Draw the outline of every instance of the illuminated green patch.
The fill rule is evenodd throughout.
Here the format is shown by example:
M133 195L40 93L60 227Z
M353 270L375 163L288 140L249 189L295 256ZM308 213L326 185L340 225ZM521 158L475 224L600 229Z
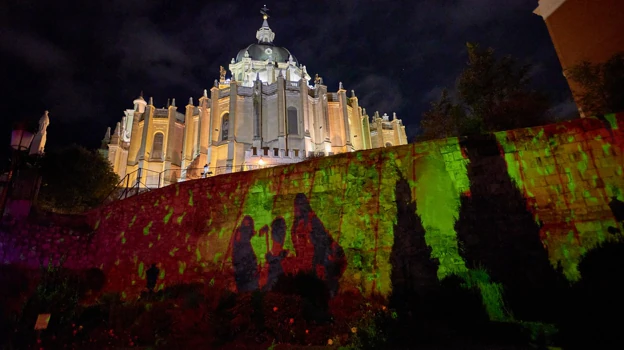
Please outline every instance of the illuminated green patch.
M169 222L174 212L174 208L173 207L169 207L169 210L165 217L164 217L163 221L166 225Z
M192 207L193 205L193 192L194 191L190 190L187 192L189 193L189 197L188 206Z
M588 169L589 167L589 158L587 154L583 149L580 143L578 146L578 150L581 156L581 160L577 163L577 168L583 176Z
M474 269L461 274L459 275L463 277L465 282L464 287L469 288L476 288L480 290L483 304L491 321L508 321L513 318L506 311L503 299L503 288L501 284L493 283L490 278L488 273L483 269Z
M186 270L187 265L186 262L180 261L178 261L178 271L180 275L183 275L185 270Z
M605 118L609 123L612 130L618 130L618 125L617 121L616 114L608 114L604 116Z
M135 222L137 218L137 217L138 216L134 215L128 227L130 227L128 228L132 227Z
M525 188L524 180L522 175L522 171L521 164L516 159L516 149L515 145L507 140L506 132L500 132L495 134L498 141L502 148L504 152L504 156L507 167L508 174L518 189L524 192Z
M153 223L153 221L150 221L147 226L144 227L143 232L144 235L149 235L151 227L152 227Z
M174 247L173 249L169 251L169 255L172 257L174 257L176 253L179 249L180 248Z
M202 258L202 255L200 250L198 246L195 251L196 255L196 258L197 262L200 262Z
M249 187L247 195L245 199L241 215L241 219L238 224L242 223L242 218L248 215L254 219L254 230L258 233L251 238L252 248L258 260L258 264L263 265L265 260L265 255L270 248L270 232L265 237L260 237L259 231L265 226L270 227L276 216L273 212L273 203L275 195L271 190L272 183L266 179L258 179Z
M223 253L219 252L215 253L213 260L213 264L214 262L215 264L219 262L220 261L222 256L223 256Z
M184 218L186 214L186 212L185 212L177 218L177 224L180 225L181 225Z
M143 278L144 272L144 263L142 262L141 261L138 267L138 274L140 278Z
M440 264L437 276L441 279L451 274L460 274L466 271L465 262L459 253L455 228L455 223L459 217L460 199L460 194L454 186L447 173L444 162L440 159L432 156L428 156L419 159L417 166L419 170L416 191L417 213L421 219L426 232L425 236L427 244L432 247L432 257L437 258Z

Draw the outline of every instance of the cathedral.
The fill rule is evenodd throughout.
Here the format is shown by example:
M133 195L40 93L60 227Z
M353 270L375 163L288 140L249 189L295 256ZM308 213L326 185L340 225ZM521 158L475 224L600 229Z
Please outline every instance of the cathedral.
M164 108L155 107L152 97L147 102L142 95L134 100L132 109L127 109L112 133L108 130L102 145L103 152L119 176L130 184L137 184L142 187L160 187L188 179L299 162L313 156L324 156L379 147L390 147L407 143L405 128L400 119L376 112L371 118L359 104L353 90L349 95L340 82L337 92L331 92L318 74L312 79L305 67L288 49L274 45L275 34L269 26L266 6L261 12L264 21L256 34L257 41L239 51L229 65L229 73L221 66L220 80L215 80L211 90L205 90L196 105L191 97L181 114L178 110L175 99L168 101Z

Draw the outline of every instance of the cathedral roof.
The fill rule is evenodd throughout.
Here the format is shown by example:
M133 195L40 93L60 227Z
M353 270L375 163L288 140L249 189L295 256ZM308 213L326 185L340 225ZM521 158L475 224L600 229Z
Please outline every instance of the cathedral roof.
M236 62L242 61L245 56L246 52L248 52L249 56L252 60L261 61L267 61L270 57L272 62L287 62L291 53L286 48L275 46L271 43L259 43L257 44L252 44L245 48L239 51L236 57ZM293 60L296 64L297 62L296 58L293 55Z
M257 31L256 36L258 40L258 44L252 44L239 51L236 57L236 62L241 62L245 56L257 61L265 61L270 60L274 62L288 62L291 55L290 51L285 48L276 46L272 43L275 36L274 32L270 28L267 21L269 17L267 11L266 4L261 10L263 21L261 28ZM298 64L297 60L293 57L293 61Z

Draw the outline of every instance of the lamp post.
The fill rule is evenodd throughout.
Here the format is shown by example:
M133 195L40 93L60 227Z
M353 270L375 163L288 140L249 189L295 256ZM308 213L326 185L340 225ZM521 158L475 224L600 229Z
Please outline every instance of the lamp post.
M28 150L33 140L34 134L26 130L25 126L22 124L17 124L13 129L11 135L11 141L10 145L12 150L12 155L11 166L7 176L6 184L2 192L2 199L0 203L1 206L0 215L4 217L6 206L13 183L13 176L17 168L19 160L19 154L21 151Z

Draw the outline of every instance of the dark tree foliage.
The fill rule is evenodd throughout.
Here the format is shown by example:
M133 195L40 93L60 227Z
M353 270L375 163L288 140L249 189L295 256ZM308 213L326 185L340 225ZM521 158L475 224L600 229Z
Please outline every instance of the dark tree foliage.
M423 114L421 121L421 128L422 132L419 139L426 140L451 137L460 134L460 123L465 120L466 116L465 112L460 105L453 103L452 99L449 97L448 90L444 88L439 99L435 101L431 102L431 108Z
M621 318L624 311L624 301L622 297L624 290L624 278L622 274L624 270L624 242L620 236L610 241L605 241L585 254L578 266L581 277L580 281L574 284L566 305L574 305L565 309L561 318L561 337L563 341L563 347L567 349L612 348L619 348L624 342L624 334L621 330Z
M567 70L567 74L569 78L580 86L580 91L575 91L575 98L586 115L594 115L611 113L624 111L624 53L618 53L612 57L606 62L597 64L593 64L586 61L579 64Z
M530 65L521 65L511 56L496 58L493 48L483 49L476 44L467 43L468 64L458 78L456 88L458 95L458 103L452 103L445 89L439 100L432 103L431 109L423 114L421 121L422 140L504 130L538 125L549 121L548 115L549 103L547 97L542 93L532 90L530 86Z
M108 161L99 153L95 151L90 151L80 146L73 145L63 149L46 153L41 162L41 168L42 182L38 200L40 207L51 211L63 213L77 213L94 208L102 203L115 187L119 180L117 175L113 171Z

